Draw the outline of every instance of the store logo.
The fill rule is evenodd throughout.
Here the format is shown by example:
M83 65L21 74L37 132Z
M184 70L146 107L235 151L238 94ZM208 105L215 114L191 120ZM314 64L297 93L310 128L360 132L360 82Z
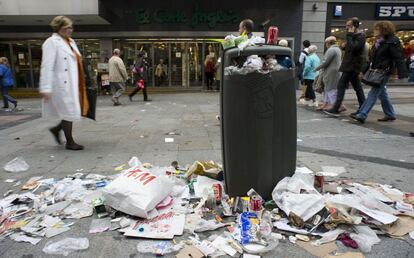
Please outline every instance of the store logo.
M395 19L408 20L414 19L414 6L404 5L382 5L378 4L377 6L377 10L376 17L379 18Z
M135 15L136 22L141 25L157 23L158 24L182 24L189 23L193 27L197 27L206 23L209 28L215 28L219 24L235 24L239 19L238 15L232 10L225 10L227 11L220 10L207 12L202 10L196 5L191 14L184 12L186 11L180 10L152 9L148 8L140 8L136 10L126 10L125 13L131 14Z

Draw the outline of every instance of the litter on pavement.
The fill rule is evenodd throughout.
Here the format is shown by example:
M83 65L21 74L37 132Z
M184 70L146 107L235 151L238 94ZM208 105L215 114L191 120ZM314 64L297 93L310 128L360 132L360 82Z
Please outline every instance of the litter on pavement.
M175 253L177 257L215 257L221 255L251 257L258 257L277 248L280 242L296 245L317 256L323 257L337 251L336 243L340 242L352 253L368 253L385 237L414 237L414 194L401 191L391 186L370 182L354 182L350 180L337 180L335 176L347 172L344 167L324 166L317 173L305 167L298 168L293 175L275 183L271 200L264 200L253 188L243 196L230 196L226 195L222 165L212 161L195 161L192 165L181 166L174 160L169 167L160 167L141 161L135 156L123 165L117 167L112 175L85 174L80 172L60 179L37 177L29 178L22 186L15 186L7 196L0 200L0 241L8 238L17 242L26 242L35 245L48 240L43 249L44 253L68 255L71 251L89 249L88 235L99 234L108 231L116 231L125 236L137 239L137 249L139 253L149 253L160 255ZM79 219L90 219L89 229L85 229L81 238L64 238L65 234ZM6 180L11 183L17 180Z

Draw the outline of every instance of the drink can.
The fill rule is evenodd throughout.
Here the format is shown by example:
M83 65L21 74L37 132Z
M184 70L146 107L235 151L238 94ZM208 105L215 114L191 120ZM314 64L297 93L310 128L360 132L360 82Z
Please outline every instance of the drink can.
M250 198L250 210L253 211L258 211L262 210L262 201L260 197L256 195L252 195Z
M324 178L324 177L323 173L316 173L315 177L314 178L314 186L316 189L318 191L322 193L323 192Z
M217 204L220 204L222 199L222 188L221 184L213 184L213 188L216 201Z
M270 26L268 29L267 40L267 44L276 45L278 40L278 27L274 26Z

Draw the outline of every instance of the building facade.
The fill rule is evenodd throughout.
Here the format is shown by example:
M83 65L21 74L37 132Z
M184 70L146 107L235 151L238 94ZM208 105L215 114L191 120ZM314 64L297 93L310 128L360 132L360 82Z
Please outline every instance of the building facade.
M385 19L393 20L397 27L398 35L403 43L414 38L413 1L353 0L332 1L328 0L297 0L285 1L263 0L259 1L237 0L183 1L161 0L156 1L76 0L65 1L45 0L0 0L0 56L9 57L18 88L38 88L40 66L42 53L41 46L43 42L52 32L48 24L55 15L68 15L74 22L75 31L73 35L84 57L90 59L90 70L96 75L97 81L101 82L101 75L105 75L105 60L110 57L114 48L121 48L121 56L130 71L138 51L144 51L149 63L147 87L175 87L180 88L199 87L205 84L204 61L207 55L213 56L216 63L221 53L221 46L216 39L223 39L225 35L237 33L239 23L242 19L249 18L255 21L255 34L262 35L271 25L279 27L279 38L287 39L294 52L295 59L301 48L301 42L306 39L318 46L318 55L323 55L325 38L330 35L335 35L341 42L345 35L345 22L347 18L357 16L362 21L361 28L366 31L370 43L374 21ZM161 62L166 75L160 77L156 71Z
M129 70L134 62L138 51L144 51L149 64L147 85L151 87L199 87L205 84L204 61L207 55L213 56L216 63L221 53L221 45L216 41L229 34L237 34L239 24L242 19L249 18L255 21L255 33L262 36L269 25L279 26L280 37L286 38L294 49L300 49L300 43L302 11L303 0L292 0L288 2L265 0L255 2L244 0L221 1L217 0L205 1L157 1L75 0L69 1L63 6L59 6L61 2L52 0L36 0L36 6L26 6L27 0L0 0L3 7L0 11L0 56L10 57L18 88L38 88L42 43L51 33L51 28L47 25L54 15L61 14L69 16L74 22L75 31L73 35L84 57L91 59L91 69L99 75L106 66L102 63L111 56L112 49L117 48L121 49L121 56ZM167 74L162 78L155 72L157 67L162 61ZM35 10L47 6L46 10Z

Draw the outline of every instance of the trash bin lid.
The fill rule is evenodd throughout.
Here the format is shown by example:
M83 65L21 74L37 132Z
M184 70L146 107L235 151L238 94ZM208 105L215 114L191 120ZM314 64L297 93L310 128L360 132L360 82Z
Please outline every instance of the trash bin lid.
M251 46L244 48L246 49L240 50L238 47L226 49L223 54L224 58L224 65L225 67L229 65L230 60L235 57L241 56L260 55L277 55L290 56L291 58L292 52L291 48L272 45L259 45L255 46Z

